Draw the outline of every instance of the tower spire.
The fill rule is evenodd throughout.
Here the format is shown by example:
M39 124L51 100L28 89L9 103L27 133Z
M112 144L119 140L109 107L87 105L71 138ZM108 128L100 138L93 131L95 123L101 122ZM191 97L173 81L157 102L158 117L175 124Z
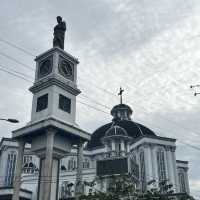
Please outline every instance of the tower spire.
M120 87L120 90L118 94L120 97L120 104L122 104L122 96L124 91L125 90Z

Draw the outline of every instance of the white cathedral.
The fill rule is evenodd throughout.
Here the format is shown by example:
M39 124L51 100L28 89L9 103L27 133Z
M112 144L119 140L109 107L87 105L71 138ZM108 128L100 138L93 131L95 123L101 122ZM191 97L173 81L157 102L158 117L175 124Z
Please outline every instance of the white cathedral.
M109 177L113 175L130 173L137 183L137 187L142 191L146 191L150 187L147 183L155 179L157 186L160 181L165 180L172 184L175 192L185 192L189 194L188 165L188 161L181 161L176 159L176 139L171 138L161 137L145 126L132 120L132 109L121 101L120 104L114 106L111 111L112 121L96 129L91 135L91 139L85 140L84 147L82 151L82 162L77 161L78 149L77 145L72 145L71 150L63 155L59 162L52 165L53 167L58 166L58 176L52 176L52 183L59 183L55 193L56 199L67 199L75 196L75 190L74 186L77 180L77 176L81 176L82 182L91 182L95 180L96 184L94 187L98 190L105 191L109 186ZM33 94L33 98L31 120L26 127L13 132L13 138L3 138L0 143L0 200L7 200L12 199L14 179L18 154L19 144L17 141L18 137L24 137L29 138L26 143L23 157L20 192L20 199L27 200L37 200L38 198L40 172L42 159L38 157L39 150L34 150L38 145L42 145L39 138L34 143L32 137L39 137L40 132L34 130L42 130L48 122L53 126L57 126L64 133L67 129L66 127L73 129L73 134L80 134L84 133L75 122L76 110L76 97L80 92L77 87L76 83L77 79L77 68L78 60L63 50L57 47L53 48L42 54L36 57L36 68L34 85L29 89ZM85 194L89 192L90 186L85 185L83 189ZM61 152L59 145L56 145L57 155ZM27 136L26 130L32 134ZM70 139L73 136L69 135Z

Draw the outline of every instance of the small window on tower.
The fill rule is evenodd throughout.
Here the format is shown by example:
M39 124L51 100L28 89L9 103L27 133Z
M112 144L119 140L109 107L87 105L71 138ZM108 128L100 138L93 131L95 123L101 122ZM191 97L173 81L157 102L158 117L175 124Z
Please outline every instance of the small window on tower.
M60 94L59 97L59 108L64 111L70 113L71 111L71 99L68 98Z
M47 108L48 106L48 94L44 94L46 95L40 96L37 100L37 105L36 112L39 112Z

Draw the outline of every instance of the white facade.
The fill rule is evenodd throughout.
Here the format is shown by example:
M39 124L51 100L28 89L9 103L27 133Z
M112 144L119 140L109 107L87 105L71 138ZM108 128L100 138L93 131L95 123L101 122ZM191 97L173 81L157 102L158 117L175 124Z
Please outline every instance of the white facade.
M134 159L139 166L139 187L145 190L151 186L147 186L147 181L156 180L156 185L161 180L166 179L173 184L175 192L185 192L189 193L188 170L188 163L185 161L176 161L175 152L176 147L174 139L164 138L159 137L157 139L149 137L143 137L138 139L130 145L130 151L126 151L125 155L130 159ZM74 187L71 183L75 184L76 179L77 157L76 149L74 148L71 153L61 160L60 165L59 197L60 198L69 197L70 195L74 196ZM32 192L31 199L36 200L37 196L39 169L39 158L30 152L30 147L26 146L22 179L22 184L21 188ZM106 178L99 181L96 172L96 161L105 159L107 157L106 148L98 148L94 150L85 150L84 152L82 176L83 174L83 181L91 182L96 179L97 184L95 187L102 190L106 190ZM1 188L12 186L12 181L8 183L8 179L12 180L14 174L12 170L15 164L11 166L9 162L11 163L10 155L17 155L17 143L7 138L3 138L0 144L0 166ZM87 194L90 188L90 187L86 186L84 190ZM145 167L143 173L141 170L142 164ZM116 159L115 155L110 155L110 158ZM140 159L142 154L144 156L144 160ZM0 195L6 190L0 191ZM9 166L11 169L9 172ZM144 173L144 176L141 174Z

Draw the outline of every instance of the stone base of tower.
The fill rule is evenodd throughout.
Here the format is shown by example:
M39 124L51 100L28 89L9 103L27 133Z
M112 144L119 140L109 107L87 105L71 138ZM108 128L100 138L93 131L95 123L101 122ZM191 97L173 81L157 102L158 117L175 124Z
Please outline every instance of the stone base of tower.
M74 144L79 144L81 140L82 142L90 139L90 135L87 132L83 131L77 127L64 123L56 119L51 118L44 120L37 123L29 124L26 126L13 132L13 138L19 141L23 141L23 144L27 143L31 143L31 151L35 153L40 159L40 172L38 184L38 200L57 200L58 198L59 169L60 159L64 156L71 151L71 146ZM16 188L18 188L17 192L14 199L18 199L19 194L17 194L20 187L19 188L16 183ZM19 169L22 168L21 164L23 156L20 156ZM20 177L20 169L18 175L16 176Z
M65 153L69 152L71 148L71 143L66 139L68 138L63 137L58 134L57 133L58 130L54 128L47 128L44 132L43 134L34 137L31 144L31 150L40 157L40 172L38 184L38 200L57 200L58 194L58 188L59 168L59 164L60 160L65 154Z
M38 184L38 200L57 200L58 198L58 191L59 167L60 160L54 158L52 161L52 165L46 168L46 163L45 165L46 159L41 159L40 166L40 174ZM50 171L51 174L47 176L46 173L46 172ZM53 169L50 169L51 168Z

